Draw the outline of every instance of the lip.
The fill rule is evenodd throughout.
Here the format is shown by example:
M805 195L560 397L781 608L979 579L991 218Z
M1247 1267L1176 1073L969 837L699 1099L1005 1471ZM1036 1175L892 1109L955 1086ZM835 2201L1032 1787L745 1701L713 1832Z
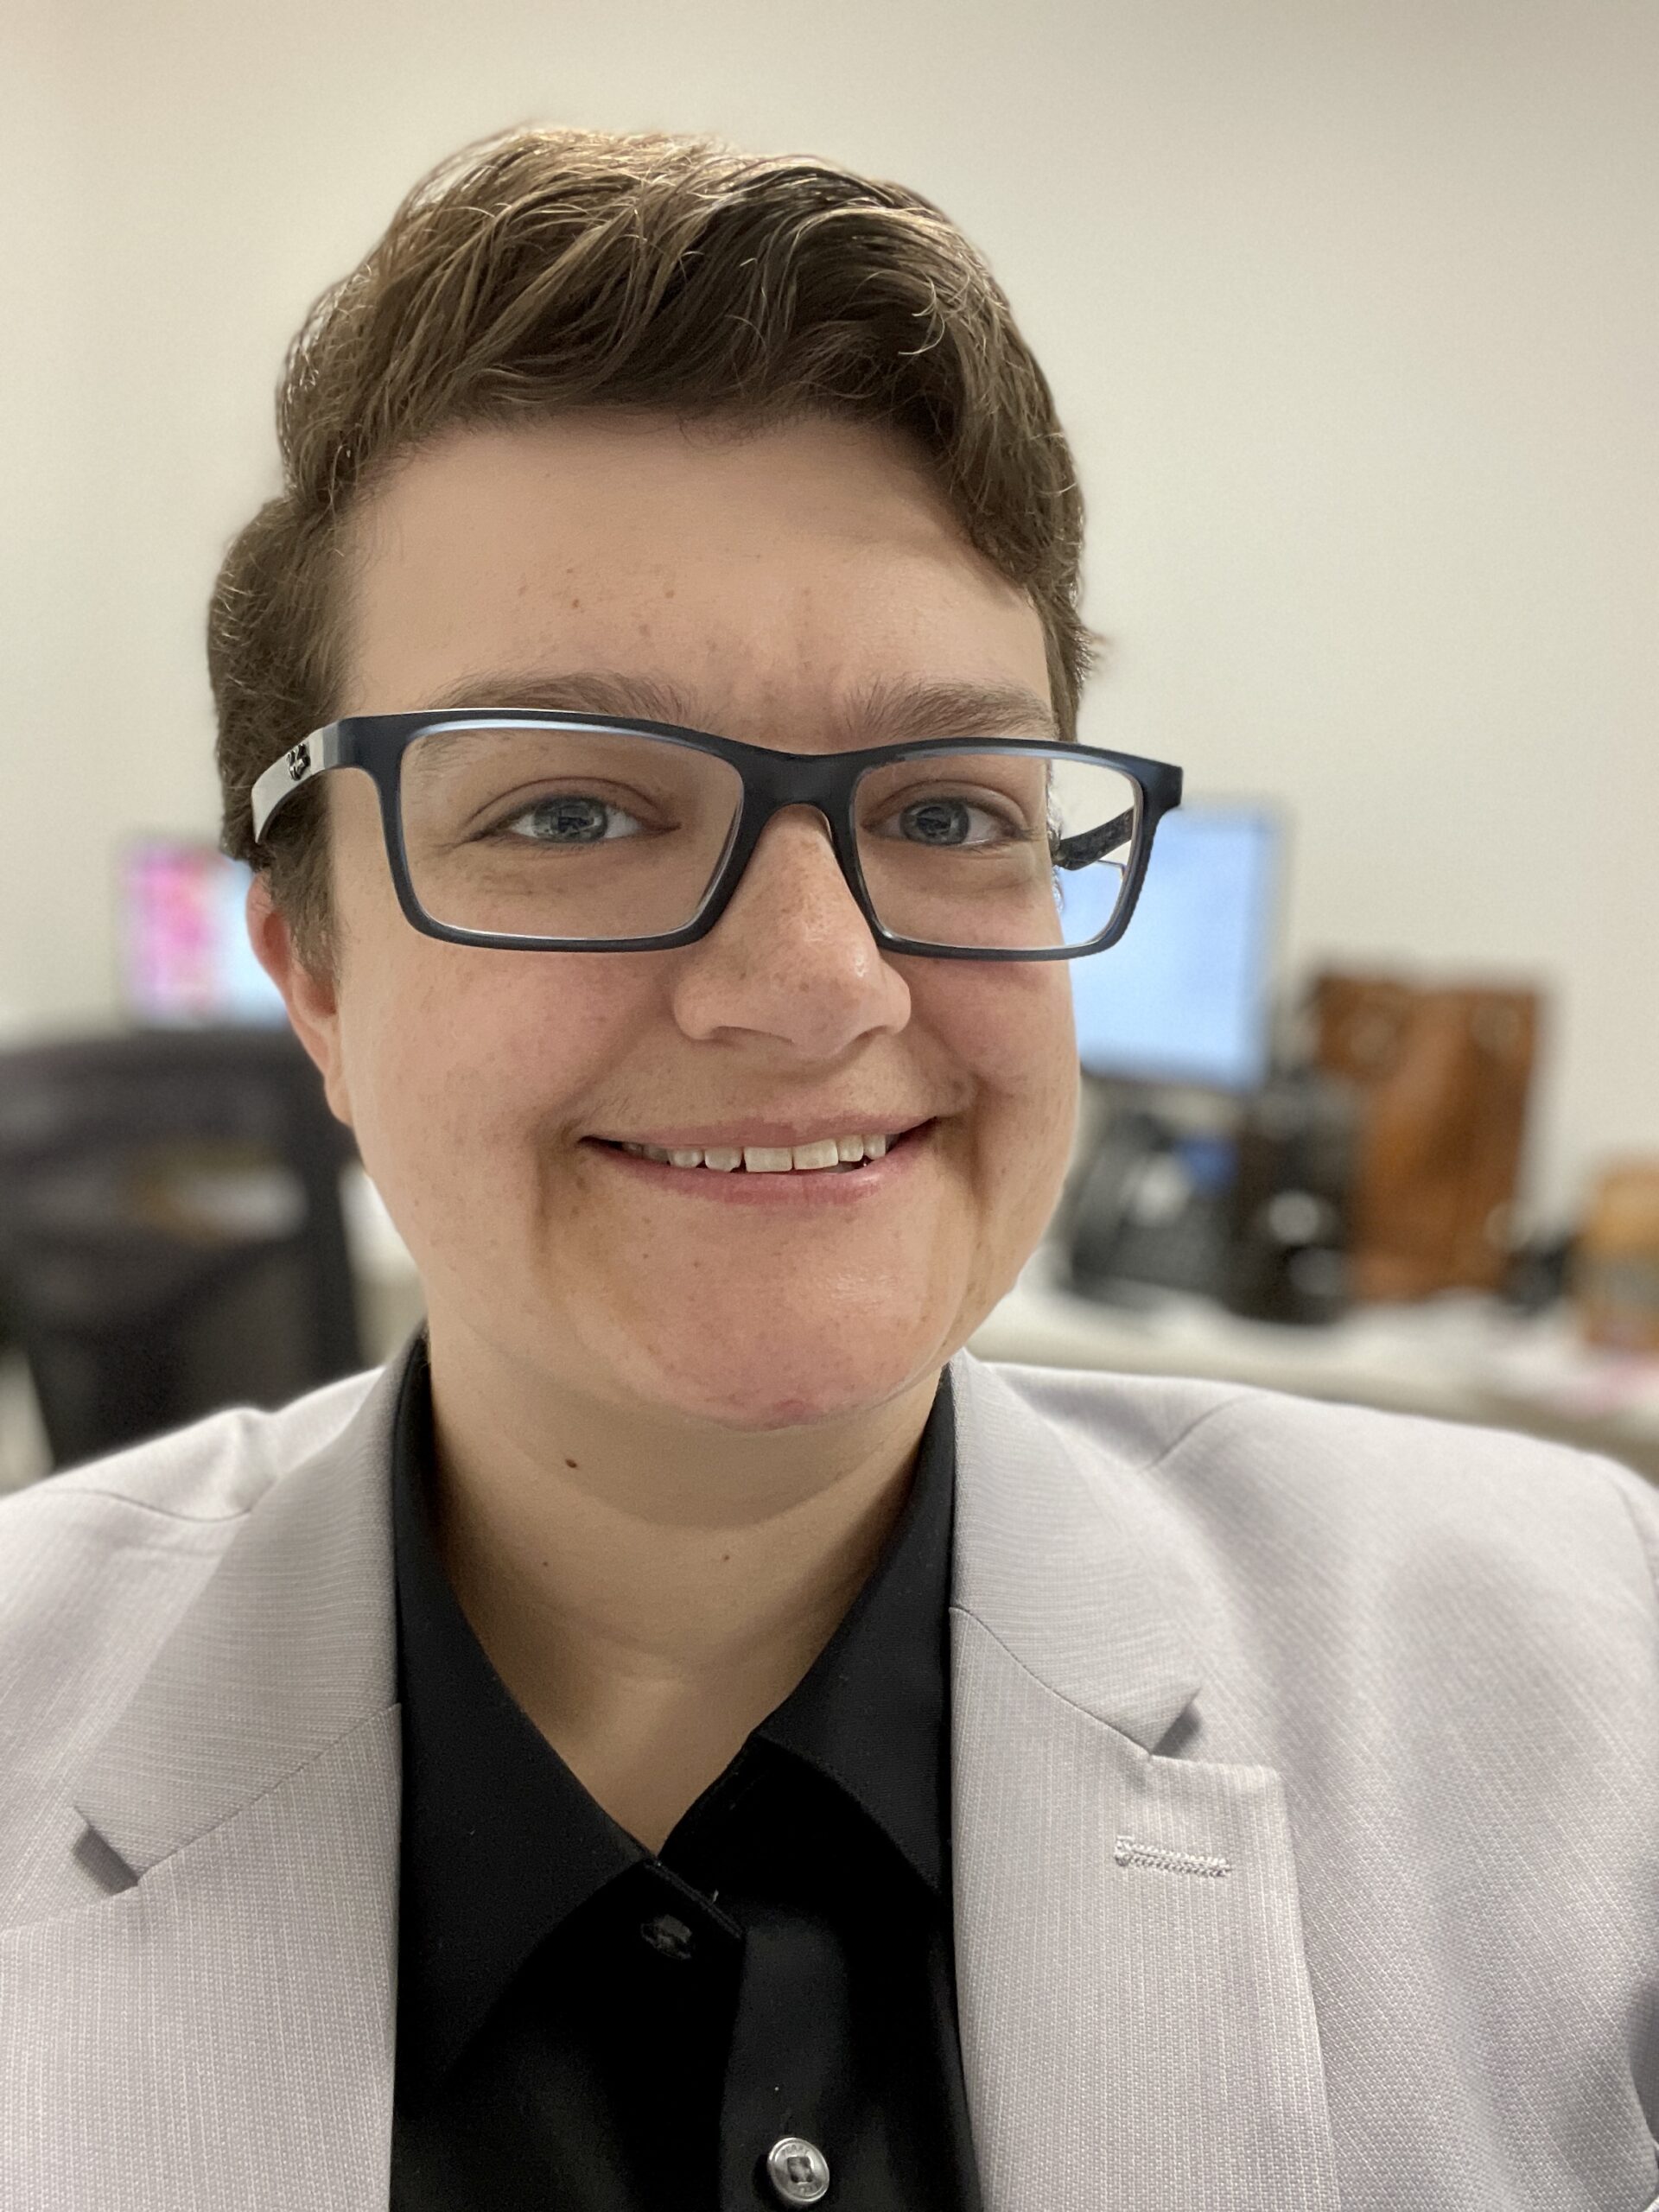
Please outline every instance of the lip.
M610 1143L589 1138L581 1141L594 1159L606 1162L619 1173L641 1179L661 1192L719 1205L816 1209L820 1207L868 1205L903 1186L925 1163L935 1140L938 1122L931 1121L914 1127L881 1158L842 1173L833 1169L767 1173L738 1170L725 1173L702 1168L686 1170L613 1149Z
M821 1116L814 1124L773 1122L762 1120L641 1134L592 1133L585 1141L615 1144L623 1142L657 1146L665 1149L772 1147L793 1147L843 1135L881 1134L896 1138L927 1126L929 1117L899 1113L892 1120L852 1118L837 1121Z

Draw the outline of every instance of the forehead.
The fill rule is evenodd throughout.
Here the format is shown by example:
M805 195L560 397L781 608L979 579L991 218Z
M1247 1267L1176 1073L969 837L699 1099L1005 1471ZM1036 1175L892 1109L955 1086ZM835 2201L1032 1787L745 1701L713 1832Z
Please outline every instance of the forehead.
M679 719L757 736L778 717L846 716L848 703L899 683L1021 688L1048 702L1045 640L1034 606L974 550L910 445L881 428L817 418L757 431L594 413L453 433L400 466L354 518L347 546L346 712L391 712L455 700L474 675L518 673L525 696L475 696L468 704L529 704L532 689L571 671L605 670L674 694Z

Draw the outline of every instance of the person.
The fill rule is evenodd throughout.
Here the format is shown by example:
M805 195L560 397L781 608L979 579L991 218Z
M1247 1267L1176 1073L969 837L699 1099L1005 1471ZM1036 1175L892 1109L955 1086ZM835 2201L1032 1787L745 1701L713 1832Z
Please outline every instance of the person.
M240 1408L22 1491L0 1511L0 2200L42 2212L363 2212L363 2207L1137 2212L1642 2212L1659 2191L1659 1499L1631 1472L1541 1443L1217 1385L989 1365L964 1347L1039 1243L1064 1184L1078 1091L1068 968L1122 931L1176 771L1079 741L1081 502L1049 389L982 260L925 199L816 160L749 157L704 139L522 130L467 149L423 181L295 340L278 399L283 483L230 547L209 619L227 849L252 861L251 937L419 1268L426 1323L391 1363L269 1413Z

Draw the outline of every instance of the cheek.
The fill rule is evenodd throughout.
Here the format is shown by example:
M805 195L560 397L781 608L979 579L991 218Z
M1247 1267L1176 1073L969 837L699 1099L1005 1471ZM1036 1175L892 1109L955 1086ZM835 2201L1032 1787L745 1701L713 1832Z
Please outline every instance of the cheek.
M1076 1039L1071 990L1065 963L907 963L913 1002L955 1062L969 1071L985 1096L985 1103L1045 1120L1055 1099L1074 1094L1077 1077ZM934 973L919 978L913 971L925 963Z
M616 960L599 976L599 963L449 946L405 931L408 944L383 947L361 1001L346 1006L346 1053L361 1148L370 1172L389 1196L394 1182L417 1205L429 1205L467 1185L469 1205L479 1201L479 1163L490 1161L485 1185L518 1197L557 1144L590 1120L594 1102L626 1055L626 1039L639 1033L644 1019Z
M1058 1194L1074 1137L1078 1080L1071 987L1065 963L929 963L936 976L912 981L918 1009L925 1003L930 1025L953 1062L968 1073L973 1083L982 1176L986 1184L1007 1193Z

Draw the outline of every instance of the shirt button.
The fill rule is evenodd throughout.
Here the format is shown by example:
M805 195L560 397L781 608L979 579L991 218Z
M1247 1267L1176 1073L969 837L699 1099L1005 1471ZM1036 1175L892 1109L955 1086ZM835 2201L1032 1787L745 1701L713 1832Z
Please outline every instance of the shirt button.
M690 1958L694 1947L693 1931L684 1922L671 1915L664 1914L654 1916L642 1923L639 1932L645 1942L664 1956L682 1961Z
M769 2150L766 2164L767 2176L778 2201L788 2206L817 2204L828 2192L830 2181L830 2166L822 2151L808 2139L792 2136L781 2139Z

